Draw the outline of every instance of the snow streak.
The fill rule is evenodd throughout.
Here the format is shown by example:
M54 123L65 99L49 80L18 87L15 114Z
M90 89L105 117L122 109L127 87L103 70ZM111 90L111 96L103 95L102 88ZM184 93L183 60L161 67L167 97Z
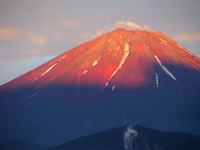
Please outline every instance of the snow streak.
M165 73L169 75L172 79L177 80L171 72L164 66L160 60L157 55L154 55L154 57L160 66L163 70L164 72L165 70Z
M51 69L57 65L57 63L53 65L46 70L41 76L43 76L48 73Z
M155 73L156 79L156 87L158 87L159 83L158 79L158 75L159 74Z
M118 46L117 51L120 49L120 46Z
M64 59L66 56L65 54L60 60Z
M39 93L36 93L32 95L28 98L31 98L37 95Z
M124 142L125 150L133 150L133 144L132 146L133 139L137 137L138 133L135 129L134 131L134 128L132 126L128 126L125 130L124 133L124 137L123 135Z
M52 69L61 61L68 55L64 55L60 60L50 67L42 74L31 81L33 82L42 76L44 76L46 74Z
M129 46L127 42L125 42L124 53L124 54L120 62L118 67L117 68L112 74L106 84L102 90L103 91L105 89L109 82L118 71L123 65L125 61L129 54Z
M93 66L95 66L98 62L98 61L101 57L101 56L95 60L92 65Z
M112 89L112 93L114 91L115 87L115 85L113 85Z
M89 71L87 70L86 69L83 73L83 75Z
M36 78L31 81L33 82L39 78L40 77L36 77Z
M42 76L43 76L48 73L52 68L53 70L53 66L54 67L59 63L57 63L53 65L47 69L44 73L32 80L32 82L33 82L38 79Z

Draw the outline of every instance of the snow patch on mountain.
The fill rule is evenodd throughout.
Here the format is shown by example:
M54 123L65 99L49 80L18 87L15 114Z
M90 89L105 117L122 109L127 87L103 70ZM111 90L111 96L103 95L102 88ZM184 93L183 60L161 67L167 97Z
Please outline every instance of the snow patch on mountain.
M159 83L158 77L159 79L159 77L157 73L155 73L156 79L156 87L158 87Z
M57 65L57 63L53 65L46 70L41 76L44 76L46 74Z
M61 59L61 60L65 58L66 56L65 54Z
M112 38L111 40L110 38L108 42L111 42Z
M133 144L132 144L134 139L137 137L138 133L136 130L134 130L133 126L129 126L125 129L124 133L124 137L123 135L124 142L125 150L133 150Z
M184 48L181 46L182 45L177 44L178 47L182 49Z
M83 75L87 73L88 71L89 70L84 70Z
M109 83L109 82L118 71L123 65L129 54L129 44L126 42L125 41L124 54L120 62L118 67L117 68L112 74L106 84L102 90L103 91Z
M115 85L113 85L112 88L112 93L114 91L115 87Z
M32 98L38 94L39 93L36 93L32 95L28 98Z
M53 65L47 69L44 73L32 80L32 82L33 82L38 79L42 76L44 76L46 74L58 64L59 63L57 63Z
M123 38L122 37L121 35L119 39Z
M169 75L173 80L177 80L173 74L164 66L160 60L157 55L154 55L154 57L158 63L165 73Z
M101 57L101 56L95 60L92 65L93 66L97 65L98 61Z
M67 55L66 55L62 57L57 63L58 63L64 59Z
M118 46L117 51L120 49L120 46Z
M106 83L101 92L105 91L104 90L108 85L109 81L107 82Z
M52 69L60 62L68 55L64 55L61 59L58 59L60 60L46 70L44 73L32 80L32 82L33 82L38 79L42 76L44 76L46 74Z
M39 78L40 77L36 77L36 78L31 81L33 82Z

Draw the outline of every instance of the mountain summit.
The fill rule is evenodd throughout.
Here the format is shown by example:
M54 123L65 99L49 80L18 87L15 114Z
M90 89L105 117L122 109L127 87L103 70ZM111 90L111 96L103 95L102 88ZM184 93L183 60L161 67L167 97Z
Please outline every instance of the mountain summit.
M168 37L160 32L138 31L121 29L117 29L91 41L82 44L64 53L44 64L24 74L0 87L0 106L1 120L0 130L2 139L28 139L36 141L61 143L74 138L95 132L127 124L136 123L157 129L172 131L187 132L196 134L200 134L200 108L200 59Z

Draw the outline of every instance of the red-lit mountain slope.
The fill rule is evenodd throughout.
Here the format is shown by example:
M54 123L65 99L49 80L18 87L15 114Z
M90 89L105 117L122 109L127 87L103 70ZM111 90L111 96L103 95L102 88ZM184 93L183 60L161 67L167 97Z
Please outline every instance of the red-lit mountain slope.
M158 73L161 68L174 82L178 82L181 78L181 75L177 74L176 71L172 71L173 66L181 67L189 71L190 68L200 71L200 59L160 32L136 31L128 31L124 29L118 29L113 32L108 33L94 40L87 42L64 53L54 59L23 75L1 87L4 90L12 90L19 87L28 86L38 88L44 88L50 85L72 85L76 87L89 86L97 86L102 90L108 87L131 87L146 86L151 84L155 86L160 86L155 84L156 76L160 77Z
M133 31L122 29L117 29L98 38L85 43L62 54L50 61L32 70L5 84L0 87L0 105L1 119L0 131L2 134L2 138L11 139L23 138L37 141L56 142L61 142L84 135L125 124L133 123L137 123L158 129L174 131L188 132L200 134L200 121L199 117L200 113L200 59L172 40L161 32L137 31Z

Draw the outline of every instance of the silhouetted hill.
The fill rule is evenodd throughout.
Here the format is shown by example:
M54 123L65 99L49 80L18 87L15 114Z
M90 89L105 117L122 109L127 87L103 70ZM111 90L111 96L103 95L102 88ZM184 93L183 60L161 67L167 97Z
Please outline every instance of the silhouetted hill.
M0 143L0 150L44 150L48 148L49 146L50 148L50 146L39 144L32 143L27 141L19 140L15 140L13 141L8 141Z
M133 126L116 128L97 133L87 136L76 139L57 146L50 149L48 150L199 150L200 148L200 137L195 135L183 133L169 132L164 132L151 129L147 128L137 125Z

